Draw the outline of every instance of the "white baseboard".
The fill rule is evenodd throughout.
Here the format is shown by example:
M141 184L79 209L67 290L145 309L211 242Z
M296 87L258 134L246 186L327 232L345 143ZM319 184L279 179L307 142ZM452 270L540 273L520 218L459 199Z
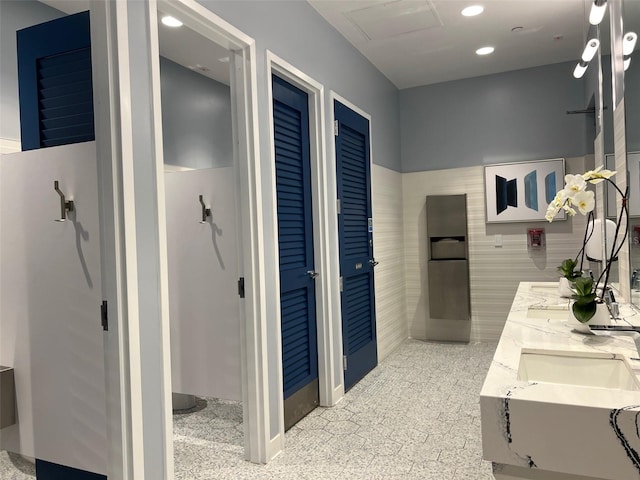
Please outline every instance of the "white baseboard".
M283 451L284 447L284 435L279 433L273 438L269 442L267 446L267 462L271 461Z

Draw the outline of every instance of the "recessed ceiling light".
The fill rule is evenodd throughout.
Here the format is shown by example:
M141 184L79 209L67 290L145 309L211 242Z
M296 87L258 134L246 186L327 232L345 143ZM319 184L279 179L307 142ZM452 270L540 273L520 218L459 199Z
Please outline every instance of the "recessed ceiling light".
M483 47L476 50L476 54L479 55L487 55L493 53L495 49L493 48L495 47L488 46L487 47Z
M475 16L480 14L484 11L484 7L480 5L475 5L464 8L461 12L462 15L468 17Z
M163 17L162 18L161 20L164 25L171 27L179 27L183 25L183 23L174 17L168 15Z

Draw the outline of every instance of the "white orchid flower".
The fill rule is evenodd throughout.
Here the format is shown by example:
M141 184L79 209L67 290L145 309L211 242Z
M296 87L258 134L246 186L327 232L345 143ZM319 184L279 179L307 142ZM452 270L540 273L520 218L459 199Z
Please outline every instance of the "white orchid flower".
M552 202L553 204L559 208L561 208L564 204L570 197L570 193L565 189L561 189L563 190L558 191Z
M560 205L556 205L554 200L554 202L550 203L548 207L545 215L545 219L550 222L552 222L554 217L556 216L559 211L561 207Z
M545 219L549 222L552 222L554 218L557 214L559 211L559 210L552 208L550 209L548 209L545 215Z
M605 169L601 166L594 170L586 172L583 176L584 179L592 184L596 184L601 182L606 179L608 179L617 173L617 171L613 171Z
M595 192L587 190L587 182L596 184L608 179L618 172L608 170L601 166L593 170L588 171L581 175L575 175L569 174L565 175L565 188L557 192L555 197L549 204L545 215L545 219L551 222L561 209L569 216L574 216L579 212L584 215L594 210L595 206Z
M572 200L572 204L576 206L579 210L581 214L585 215L593 210L595 206L595 195L593 191L582 191L575 194Z
M586 190L586 182L582 175L573 175L569 174L565 176L565 181L566 185L564 190L566 191L568 197L572 197L577 193Z

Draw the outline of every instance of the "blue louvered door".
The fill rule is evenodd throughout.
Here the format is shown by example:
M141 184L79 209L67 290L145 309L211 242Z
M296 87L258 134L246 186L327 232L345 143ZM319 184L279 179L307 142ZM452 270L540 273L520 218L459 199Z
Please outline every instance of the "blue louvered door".
M94 140L94 123L89 12L82 12L17 31L18 78L22 151Z
M345 389L349 389L377 365L377 349L375 315L373 269L376 263L373 257L371 191L370 180L370 145L368 120L335 100L334 109L337 126L335 141L337 169L337 188L340 207L338 218L339 241L340 249L341 301Z
M273 104L276 175L281 306L282 349L285 429L289 428L318 405L318 383L315 289L309 131L308 98L306 93L274 75L273 80Z

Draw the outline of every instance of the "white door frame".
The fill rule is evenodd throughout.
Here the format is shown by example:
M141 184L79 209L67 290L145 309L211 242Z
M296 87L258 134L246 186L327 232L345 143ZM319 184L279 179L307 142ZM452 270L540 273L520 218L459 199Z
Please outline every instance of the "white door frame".
M192 0L152 0L146 7L148 44L142 46L148 59L148 80L151 85L151 159L155 164L152 183L156 188L156 209L154 215L159 277L157 294L160 301L158 324L153 326L153 333L159 337L160 363L152 373L159 374L155 390L161 398L144 397L142 390L143 375L148 375L148 361L139 343L150 327L139 322L139 274L137 262L139 251L137 231L143 219L135 218L136 184L140 179L134 177L134 119L131 112L132 102L131 53L129 13L134 6L128 2L91 1L92 49L95 87L94 92L101 206L102 271L105 299L109 301L110 330L105 335L105 364L107 380L107 402L110 480L145 479L145 461L156 462L165 479L173 478L173 447L171 409L171 381L165 224L157 24L157 7L182 19L184 23L206 37L232 50L232 93L235 89L234 141L238 147L234 155L239 169L241 200L241 225L244 253L239 271L245 279L245 298L242 304L242 353L243 399L246 458L255 462L265 462L273 455L269 450L269 429L267 385L264 251L262 239L262 220L258 139L255 41ZM164 409L161 428L163 439L143 438L145 409L158 406L159 401Z
M108 453L107 476L115 480L130 480L144 477L142 426L142 408L140 356L139 342L134 340L140 331L137 313L137 279L135 253L135 212L130 210L125 217L125 204L132 190L132 162L130 117L120 113L130 98L129 84L119 81L118 63L121 56L126 62L126 51L118 51L118 37L123 34L122 19L117 20L116 3L92 1L90 10L95 132L98 167L98 184L100 204L101 268L103 299L108 302L109 330L104 335Z
M266 50L266 71L269 118L269 143L271 164L275 165L272 74L276 74L308 94L312 193L314 246L314 264L320 275L315 285L318 357L319 397L321 406L334 406L342 397L344 392L341 365L342 348L340 343L336 346L335 330L340 328L340 311L334 311L335 302L330 300L336 297L339 305L339 291L336 287L338 280L332 277L330 259L337 254L337 243L332 241L330 234L328 211L328 202L331 197L327 181L328 173L326 164L325 133L325 106L324 86L271 51ZM277 307L278 345L278 376L280 424L282 435L284 431L283 415L281 321L280 305L278 301ZM275 174L272 179L273 204L277 206L277 194ZM276 208L271 219L273 231L278 232ZM279 252L276 240L272 253L278 265ZM276 291L280 292L279 277L276 279Z

